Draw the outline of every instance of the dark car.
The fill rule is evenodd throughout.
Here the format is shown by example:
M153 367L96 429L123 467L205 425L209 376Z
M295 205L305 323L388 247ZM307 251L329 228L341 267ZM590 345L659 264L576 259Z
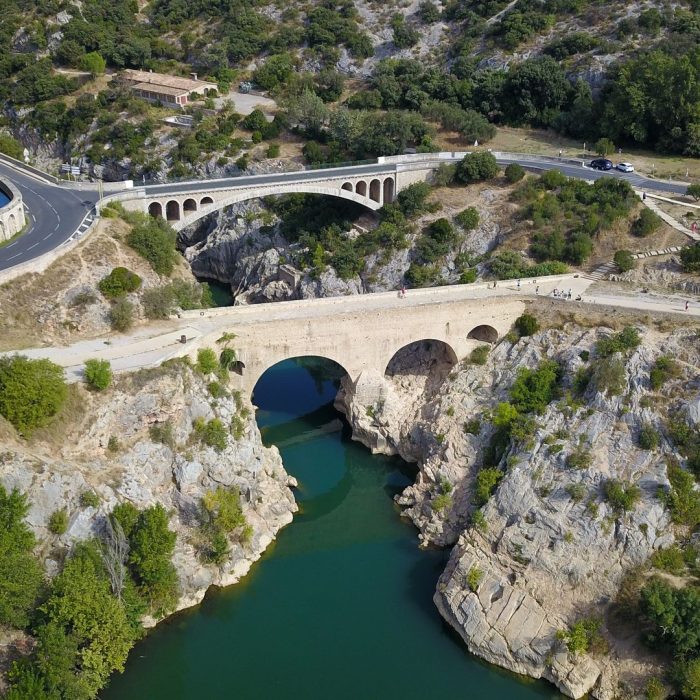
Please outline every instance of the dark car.
M613 164L610 160L601 158L599 159L595 159L591 161L590 166L591 168L601 170L605 170L605 171L613 169Z

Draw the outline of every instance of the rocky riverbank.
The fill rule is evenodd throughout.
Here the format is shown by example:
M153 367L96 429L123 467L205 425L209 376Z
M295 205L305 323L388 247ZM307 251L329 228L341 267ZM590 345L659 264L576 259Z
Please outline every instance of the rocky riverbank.
M225 586L237 582L270 544L279 530L290 522L297 507L290 488L295 481L285 473L277 448L264 448L249 400L239 395L212 396L207 387L207 379L182 363L175 364L120 377L113 387L99 395L74 384L68 408L51 427L39 430L29 443L19 440L10 425L2 420L0 436L3 448L0 458L0 481L8 490L16 487L27 494L32 507L26 520L36 534L42 559L49 576L57 572L63 558L75 542L102 534L106 516L118 503L129 502L140 509L160 503L170 512L170 529L178 534L173 560L181 586L177 610L200 603L210 585ZM230 553L220 567L204 563L199 554L201 542L199 513L201 498L219 486L237 489L241 495L241 506L249 531L247 538L230 537ZM216 418L232 429L224 450L218 451L197 440L192 422ZM65 507L70 521L64 535L52 535L47 526L52 513ZM94 494L97 505L86 505L85 494ZM157 620L148 619L144 623L151 626Z
M670 415L680 415L697 427L700 416L700 349L695 331L679 330L669 334L642 328L643 342L626 357L615 357L623 363L622 384L616 392L598 390L594 381L581 393L581 378L599 364L595 343L612 334L612 330L567 324L563 329L544 331L519 340L505 339L492 348L484 365L467 361L455 366L444 351L435 353L427 345L397 359L385 377L366 378L360 392L346 382L337 401L352 423L354 436L375 451L399 455L420 465L418 480L398 500L418 528L422 545L455 546L434 595L441 615L458 631L471 651L490 662L522 674L551 681L570 697L616 698L621 687L639 695L650 675L662 675L659 663L632 634L610 620L611 609L623 581L656 551L674 542L674 525L657 492L669 489L666 459L676 453L664 430ZM474 501L478 474L495 433L491 414L498 403L508 401L510 390L520 371L537 367L544 360L554 360L561 369L560 398L546 406L527 440L508 447L497 464L503 473L495 492L478 511ZM599 619L607 653L570 654L559 633L583 617ZM636 486L639 494L635 507L622 513L606 496L605 484L612 480ZM649 375L656 359L663 354L676 359L680 374L662 387L651 388ZM640 431L646 426L657 432L660 441L650 450L640 447Z

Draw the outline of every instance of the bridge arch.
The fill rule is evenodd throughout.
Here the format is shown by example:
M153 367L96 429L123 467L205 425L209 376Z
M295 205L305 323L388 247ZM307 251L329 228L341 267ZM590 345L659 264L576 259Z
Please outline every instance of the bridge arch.
M437 372L443 380L458 362L457 354L450 344L442 340L431 338L425 338L407 343L397 350L393 354L386 364L384 371L384 376L388 377L406 375L429 375Z
M356 194L363 197L367 197L367 182L361 180L356 183L355 190Z
M393 201L395 193L395 183L393 177L389 177L384 179L383 186L383 201L385 204Z
M492 343L497 343L499 336L497 329L490 325L482 324L471 329L467 335L468 339L478 340L483 342Z
M155 201L149 205L148 210L149 215L155 218L163 218L163 208L161 202Z
M353 191L353 187L352 183L348 182L346 182L342 185L342 189L348 191L352 192Z
M201 199L200 204L201 207L212 205L214 202L212 198L208 196L206 196Z
M375 178L370 183L370 199L376 202L381 202L381 183L379 179Z
M166 205L166 217L167 221L179 221L181 218L180 209L180 205L178 201L174 200L169 200Z
M196 200L192 198L187 198L183 203L183 211L185 216L194 212L198 209Z

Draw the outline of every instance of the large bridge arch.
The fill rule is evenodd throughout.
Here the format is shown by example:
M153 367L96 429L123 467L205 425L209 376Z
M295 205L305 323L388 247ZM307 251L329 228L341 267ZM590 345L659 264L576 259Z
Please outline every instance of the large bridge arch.
M236 191L210 192L203 191L198 195L200 199L200 206L194 211L184 210L179 201L175 199L168 201L166 208L166 215L167 219L175 229L179 230L194 223L199 220L228 206L241 202L273 195L281 195L297 193L306 194L318 194L340 198L357 203L371 210L376 211L380 209L382 205L380 201L363 196L343 187L341 182L337 186L328 186L316 182L302 183L304 182L291 185L285 184L278 186L254 188ZM194 194L183 194L176 197L188 201L193 201ZM381 186L376 179L377 185L375 189L377 196L381 201ZM146 208L150 211L150 206L156 201L155 197L147 200Z

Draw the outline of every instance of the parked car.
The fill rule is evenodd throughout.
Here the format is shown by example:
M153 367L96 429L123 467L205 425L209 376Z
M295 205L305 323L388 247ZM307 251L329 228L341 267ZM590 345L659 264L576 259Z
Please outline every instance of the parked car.
M610 160L602 158L592 160L589 166L594 169L603 170L607 171L613 169L613 164Z
M626 162L622 162L617 164L616 169L621 172L630 173L634 172L634 166L631 164Z

